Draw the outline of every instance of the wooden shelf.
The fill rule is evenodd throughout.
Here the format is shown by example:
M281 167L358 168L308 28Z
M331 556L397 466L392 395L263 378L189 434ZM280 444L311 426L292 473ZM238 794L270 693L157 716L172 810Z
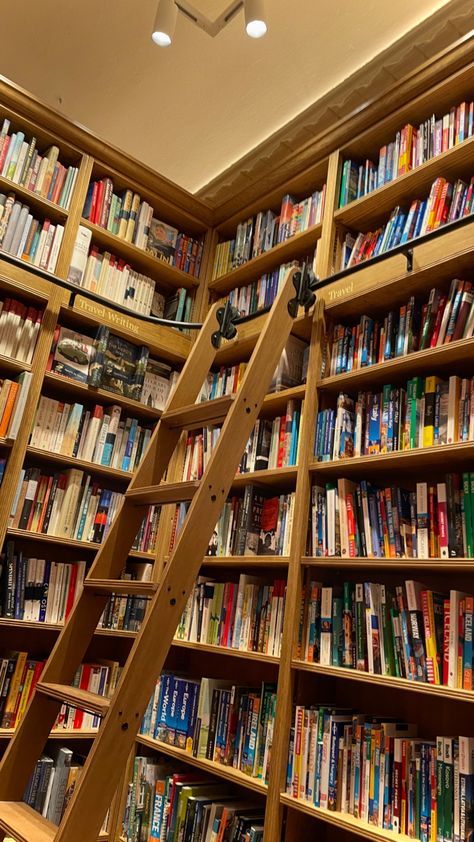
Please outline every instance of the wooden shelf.
M317 819L319 819L340 829L352 832L374 842L387 842L387 840L399 840L399 842L408 842L409 837L403 834L399 834L392 831L379 828L359 820L348 814L335 811L318 808L311 804L305 801L296 799L285 793L281 793L280 798L281 804L287 807L298 810Z
M101 546L100 544L59 537L20 529L8 528L6 531L7 536L18 539L36 541L58 545L62 545L90 552L97 552ZM132 550L129 554L129 558L139 560L154 562L155 558L154 554Z
M317 241L321 237L322 224L318 223L305 231L294 236L264 253L226 274L209 282L209 289L213 292L223 295L235 288L244 286L256 280L262 275L278 267L282 264L306 255L315 248Z
M260 652L244 651L233 648L216 645L185 641L174 638L172 646L215 654L223 655L251 660L255 660L260 662L271 663L278 665L280 660L279 656L268 655Z
M10 449L13 445L13 440L2 437L0 437L0 448L3 449Z
M160 286L170 289L177 289L181 287L192 289L199 286L199 279L157 258L153 255L104 229L82 218L80 224L92 231L92 241L105 249L130 262L132 269L138 270L155 279Z
M40 213L43 218L49 218L54 222L59 222L63 225L69 214L69 211L31 191L7 178L0 176L0 192L14 192L21 201L29 205L31 210Z
M53 372L46 372L44 376L44 384L60 391L62 397L70 395L73 400L82 401L91 401L103 403L107 405L117 404L135 417L157 421L162 414L160 410L156 410L143 404L138 401L121 396L103 389L97 389L83 383Z
M460 340L437 347L427 349L341 374L330 376L319 381L317 385L318 389L333 393L350 390L356 391L365 387L373 387L394 381L401 382L415 375L421 375L430 373L443 373L444 369L455 366L455 371L472 368L471 358L474 353L474 338Z
M64 624L20 620L11 618L0 617L0 627L11 627L37 631L51 631L59 633L64 626ZM134 638L137 632L126 630L117 630L98 627L95 632L96 635L129 638Z
M57 465L62 466L66 469L73 468L81 470L97 475L111 478L111 479L129 482L133 476L133 472L116 469L80 459L71 456L67 456L35 447L29 446L25 449L28 456L35 457L43 461L51 462Z
M466 558L452 558L448 559L436 558L421 559L415 558L355 557L350 558L332 557L316 557L304 556L301 560L302 565L315 567L353 570L360 569L364 570L371 569L386 573L391 570L424 570L428 572L433 572L474 571L474 559Z
M252 567L260 568L287 567L289 563L289 556L267 555L259 556L205 556L202 561L203 566L210 566L237 567L241 568Z
M427 694L443 700L448 699L459 702L474 703L474 691L463 690L442 685L434 685L391 676L370 674L369 673L341 667L327 666L307 662L297 659L292 659L292 669L310 672L320 675L381 686L387 689L400 690L410 692Z
M144 735L139 734L137 737L137 743L147 746L167 755L183 762L194 766L206 772L262 794L266 794L267 790L267 786L259 779L253 778L234 768L222 765L209 760L196 758L191 754L177 747L171 746Z
M421 165L366 195L336 210L334 216L336 223L365 230L384 221L385 216L391 212L395 206L405 204L415 199L425 199L428 194L432 183L439 175L448 179L461 177L471 172L474 153L474 137L470 137L460 144L427 161Z
M31 364L25 363L14 359L4 355L0 354L0 370L2 377L4 372L8 375L16 375L21 373L25 371L31 371Z
M451 444L401 451L385 454L378 454L324 462L313 462L310 466L310 470L315 474L324 473L324 475L349 477L360 474L384 472L388 470L417 470L421 468L437 468L442 471L448 470L465 470L465 461L474 459L474 441Z
M261 485L269 487L285 487L292 486L296 481L298 469L296 465L291 467L281 468L251 472L236 475L232 485L236 489L241 488L248 484L252 483L256 485Z
M83 739L92 740L97 736L98 730L62 729L57 729L50 732L48 739L60 740L77 739ZM9 739L14 735L15 729L12 728L4 729L0 729L0 739Z

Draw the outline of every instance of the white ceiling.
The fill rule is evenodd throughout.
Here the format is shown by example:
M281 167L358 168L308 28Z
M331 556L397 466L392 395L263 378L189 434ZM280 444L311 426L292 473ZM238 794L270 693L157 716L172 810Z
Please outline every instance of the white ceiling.
M166 50L153 45L150 34L158 0L2 0L0 7L0 72L83 125L189 190L194 192L437 9L449 4L449 0L290 0L266 0L269 34L258 42L245 36L242 12L213 40L179 14L174 44ZM227 6L226 0L194 0L206 13Z

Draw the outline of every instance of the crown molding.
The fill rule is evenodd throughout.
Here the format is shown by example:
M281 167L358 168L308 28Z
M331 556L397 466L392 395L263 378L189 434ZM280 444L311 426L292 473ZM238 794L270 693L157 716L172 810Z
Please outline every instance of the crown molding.
M195 195L214 209L214 223L219 224L250 205L264 192L269 192L323 158L387 114L474 60L474 38L472 0L451 0L447 4L350 76L303 112L199 190Z

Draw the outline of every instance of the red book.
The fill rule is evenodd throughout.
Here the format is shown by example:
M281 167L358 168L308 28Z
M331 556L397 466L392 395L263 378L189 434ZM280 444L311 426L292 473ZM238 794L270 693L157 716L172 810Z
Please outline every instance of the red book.
M89 215L89 219L91 222L95 222L95 220L97 209L97 201L99 185L99 182L95 181L93 185L93 190L92 194L91 205Z
M439 301L438 309L430 343L430 348L436 347L440 329L442 319L446 305L447 301L447 295L442 295Z
M81 673L79 685L79 689L88 690L90 678L92 670L92 665L88 664L83 664L81 668ZM84 715L84 710L76 709L74 717L73 729L81 729L83 723Z
M98 225L100 224L100 220L104 199L104 192L105 188L103 179L97 183L97 192L94 213L94 217L93 222Z
M29 702L38 681L42 673L45 663L44 661L37 661L36 664L31 685L29 690L28 701Z
M452 342L461 339L463 335L465 326L474 298L472 290L472 283L467 280L464 284L461 301L457 315L454 331L452 337Z
M354 501L352 493L348 492L346 496L347 525L348 531L349 557L353 558L356 557L356 524L354 508Z
M449 648L450 626L450 600L446 599L443 604L444 610L443 639L443 685L448 686L449 668Z
M6 135L4 143L1 151L0 158L0 174L1 174L3 167L11 141L11 135Z
M278 450L277 463L277 467L279 468L283 467L284 456L285 452L285 445L286 423L286 415L283 415L280 419L279 441Z

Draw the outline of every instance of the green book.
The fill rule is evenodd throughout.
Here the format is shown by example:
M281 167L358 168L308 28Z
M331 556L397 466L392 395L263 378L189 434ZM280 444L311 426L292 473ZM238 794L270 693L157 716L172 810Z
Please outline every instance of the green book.
M466 556L470 558L474 557L474 546L472 506L471 483L471 475L468 473L462 473L463 487L464 520L466 540Z

